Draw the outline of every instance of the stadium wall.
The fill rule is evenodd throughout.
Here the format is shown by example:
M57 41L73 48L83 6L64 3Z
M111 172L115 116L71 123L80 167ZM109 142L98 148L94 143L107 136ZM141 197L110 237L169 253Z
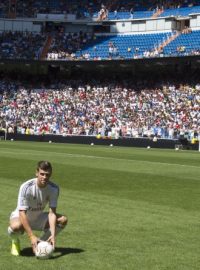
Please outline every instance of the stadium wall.
M190 27L196 30L199 29L200 29L200 15L191 15L190 23Z
M15 31L26 32L24 31L40 33L42 28L42 24L40 23L35 23L29 20L29 21L17 19L15 20L4 19L0 19L0 32L6 31L10 31L15 32Z
M180 140L176 139L172 140L168 139L157 139L157 141L153 141L153 139L147 138L127 138L129 137L116 139L104 138L97 138L93 136L73 136L51 135L36 135L14 134L7 134L6 137L7 140L25 141L29 141L53 143L66 143L79 144L83 144L92 145L90 144L99 145L105 145L109 146L111 145L116 146L137 147L141 147L145 148L149 147L154 148L173 149L177 148L194 150L198 150L198 146L196 143L195 145L189 144L187 140Z
M114 34L121 33L119 34L143 33L169 32L175 30L181 30L180 18L173 17L166 17L164 18L148 18L132 20L106 21L98 22L91 22L68 20L64 19L59 21L65 28L65 32L78 32L81 30L85 32L93 32L95 28L93 27L97 26L101 27L101 31L105 27L107 34ZM26 31L31 32L35 32L39 33L42 29L46 22L53 22L52 18L43 17L31 18L21 19L23 18L15 19L6 19L4 18L0 19L0 32L7 31L19 31L23 32ZM194 14L187 18L190 22L190 27L194 30L198 30L200 27L200 15ZM181 18L183 26L185 18Z
M152 19L128 21L120 21L116 22L110 26L110 32L113 33L132 33L130 32L136 33L149 32L153 33L154 32L159 32L170 31L176 29L176 23L174 19L165 19L161 18L163 19Z

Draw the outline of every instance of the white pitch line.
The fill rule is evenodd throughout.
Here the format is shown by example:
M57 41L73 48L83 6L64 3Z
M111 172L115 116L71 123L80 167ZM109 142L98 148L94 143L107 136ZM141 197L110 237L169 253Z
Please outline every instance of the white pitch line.
M189 165L174 163L173 163L155 162L142 160L132 159L124 159L120 158L106 157L86 155L81 154L63 153L47 152L48 154L52 153L55 157L56 154L60 156L62 155L65 156L69 156L75 158L83 158L98 159L111 160L118 161L135 162L154 164L156 165L157 164L171 166L177 166L193 168L200 168L199 166ZM41 153L44 153L44 151L32 150L31 149L32 153L30 154L33 154L33 151ZM13 151L7 151L4 153L12 154L13 156ZM30 152L30 150L24 150L22 151ZM38 155L37 153L34 153L34 155ZM19 155L19 153L15 153L18 155ZM3 148L6 149L8 148ZM40 155L42 154L38 154Z
M103 157L95 156L85 155L73 154L65 153L68 155L74 157L86 158L101 159L123 161L135 161L140 162L144 163L142 162L153 164L158 164L172 166L181 166L186 167L199 168L200 170L200 167L198 166L189 165L173 163L156 162L142 160L132 159L124 159L109 157Z

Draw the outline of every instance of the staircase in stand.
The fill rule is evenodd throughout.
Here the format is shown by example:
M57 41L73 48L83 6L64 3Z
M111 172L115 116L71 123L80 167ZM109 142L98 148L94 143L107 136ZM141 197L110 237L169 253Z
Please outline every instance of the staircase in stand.
M151 18L157 18L157 17L161 15L159 14L161 14L165 11L162 9L158 9L153 15Z
M172 35L166 40L161 44L160 45L157 49L159 53L162 52L163 48L166 46L178 37L181 33L177 31L176 32L176 33Z
M40 56L40 60L42 60L46 59L48 51L51 45L53 38L49 35L46 40L45 44L43 48Z

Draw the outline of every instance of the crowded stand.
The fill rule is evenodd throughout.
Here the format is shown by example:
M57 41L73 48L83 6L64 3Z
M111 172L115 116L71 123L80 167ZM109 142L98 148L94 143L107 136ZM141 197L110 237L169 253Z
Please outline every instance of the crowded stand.
M90 33L85 33L81 31L77 33L63 33L61 30L53 35L53 39L50 47L47 54L47 59L50 60L74 60L76 57L75 51L80 51L84 45L92 41L94 36Z
M85 83L79 80L60 82L55 82L47 87L41 84L34 87L33 85L2 79L0 82L0 129L7 128L7 133L32 134L38 135L45 134L59 134L65 136L81 135L88 136L97 136L114 138L125 137L133 138L140 137L175 139L181 137L191 140L198 137L200 133L200 83L195 83L194 85L169 83L156 84L150 88L148 81L139 81L123 80L117 83L113 81L103 82L97 80L92 83Z
M23 32L16 32L7 31L0 33L0 58L3 59L29 59L27 60L35 59L39 59L40 55L46 39L46 36L39 33Z
M6 16L8 13L9 8L8 3L8 1L6 0L1 0L0 3L0 17L6 17Z

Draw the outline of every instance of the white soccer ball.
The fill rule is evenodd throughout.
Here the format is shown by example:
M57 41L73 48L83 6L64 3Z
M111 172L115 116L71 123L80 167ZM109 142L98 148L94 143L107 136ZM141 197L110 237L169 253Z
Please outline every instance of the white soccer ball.
M38 243L35 254L38 259L46 259L50 258L52 254L54 249L53 250L53 246L48 242L46 241L42 241Z
M147 149L150 149L152 147L148 146L147 145Z

